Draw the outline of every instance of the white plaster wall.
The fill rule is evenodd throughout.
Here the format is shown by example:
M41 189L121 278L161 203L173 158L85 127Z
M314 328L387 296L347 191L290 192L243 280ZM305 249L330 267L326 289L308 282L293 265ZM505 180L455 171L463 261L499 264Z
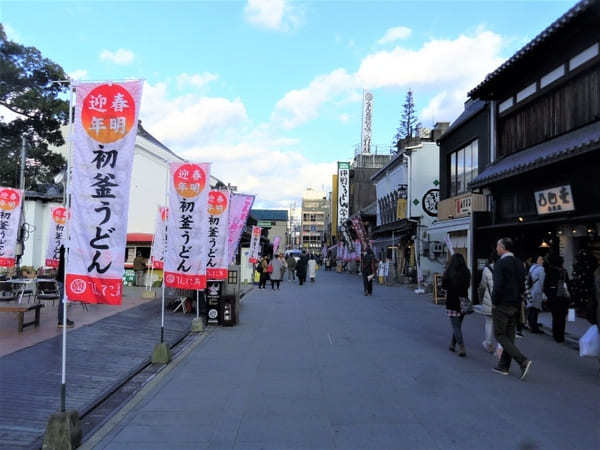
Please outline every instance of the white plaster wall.
M37 268L44 264L48 244L51 207L60 206L60 204L55 202L45 203L40 201L26 200L24 203L24 215L25 221L30 227L30 232L28 238L25 242L24 252L21 261L21 266L31 266Z

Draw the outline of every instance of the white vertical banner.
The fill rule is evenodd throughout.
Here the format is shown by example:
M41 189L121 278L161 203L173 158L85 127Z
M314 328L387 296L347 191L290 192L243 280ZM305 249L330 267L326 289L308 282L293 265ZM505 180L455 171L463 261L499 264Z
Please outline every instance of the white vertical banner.
M0 267L11 267L15 265L16 256L15 254L17 238L22 205L23 192L18 189L4 187L0 187Z
M338 228L341 228L349 217L349 202L350 198L349 193L349 180L350 162L338 162Z
M208 203L210 168L210 163L170 163L169 204L169 211L167 221L167 237L165 269L164 279L165 286L190 290L201 290L206 288L206 270L208 250Z
M151 252L150 262L153 269L163 270L164 266L164 258L166 239L166 231L168 212L168 207L159 206L157 212L154 237Z
M123 82L85 83L76 85L76 107L74 123L71 177L69 188L71 203L67 265L66 270L66 294L69 299L92 303L102 303L120 305L122 300L122 279L124 267L130 184L143 80Z
M364 154L369 154L371 151L372 127L372 116L373 98L373 94L368 91L364 91L363 96L362 128L361 139L361 152Z
M249 257L249 262L254 264L254 263L258 262L259 258L260 243L261 231L262 231L261 227L253 226L252 229Z
M228 190L211 190L209 194L208 203L209 224L208 233L208 243L207 276L209 280L224 280L228 278L228 267L229 263L228 248L228 241L230 194Z
M50 212L51 216L49 223L48 244L45 262L45 266L50 267L57 268L59 264L60 250L61 245L63 245L65 237L65 229L68 216L67 209L64 207L52 207Z

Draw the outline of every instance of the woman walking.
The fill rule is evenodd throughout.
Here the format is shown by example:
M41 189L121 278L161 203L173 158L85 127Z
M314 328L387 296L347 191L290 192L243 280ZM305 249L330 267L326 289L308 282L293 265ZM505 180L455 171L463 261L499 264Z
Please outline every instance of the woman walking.
M468 290L471 275L461 254L455 253L451 258L447 268L443 276L442 287L447 291L446 304L447 314L451 322L453 333L449 350L454 352L456 344L458 344L459 350L458 355L462 357L466 356L465 347L461 328L464 316L461 310L461 298L468 298Z
M308 262L308 276L311 282L315 282L317 261L315 259L314 255L311 254L310 258Z
M538 325L538 315L542 308L542 303L544 300L544 294L543 289L545 278L545 271L543 266L544 260L542 256L538 256L530 268L528 273L527 280L528 293L527 300L527 318L530 332L537 334L542 333Z
M274 258L271 265L272 267L272 271L270 274L271 286L274 291L276 285L278 291L280 288L280 283L283 277L284 267L285 262L284 261L282 255L278 255L278 256Z
M484 330L484 340L482 344L485 350L491 353L493 353L495 349L495 343L493 323L492 312L492 298L491 298L493 290L493 269L496 258L496 252L493 252L488 258L487 263L482 272L482 278L479 287L478 293L480 301L480 305L476 305L475 310L484 316L485 321Z
M265 257L263 257L260 263L262 270L260 273L259 289L265 289L266 287L266 283L269 277L268 269L269 267L269 259L266 255Z
M568 286L569 281L567 272L562 266L563 262L563 258L559 256L554 256L549 258L549 266L544 285L544 291L548 299L549 307L552 313L552 328L553 336L556 342L564 342L564 337L566 322L566 318L570 302L570 296Z

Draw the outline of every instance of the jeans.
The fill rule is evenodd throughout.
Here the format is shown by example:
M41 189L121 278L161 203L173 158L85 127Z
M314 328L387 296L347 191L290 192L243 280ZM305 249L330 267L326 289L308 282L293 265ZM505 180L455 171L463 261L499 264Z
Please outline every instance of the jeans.
M271 285L272 289L274 289L276 284L278 291L280 288L280 280L275 280L271 279Z
M498 365L500 368L509 370L512 359L515 359L521 367L527 359L514 344L515 338L515 333L517 321L520 320L520 306L509 304L496 305L493 311L493 323L496 340L502 345L503 349L502 356Z
M493 320L492 316L485 315L485 323L484 327L485 333L485 338L483 342L483 346L489 351L493 351L495 344Z
M288 274L288 280L290 280L294 281L295 279L295 269L289 269Z
M538 333L542 332L539 329L537 319L538 321L538 317L539 311L537 308L533 307L529 307L528 309L527 307L527 317L530 331L534 333Z
M464 342L461 328L464 317L464 314L459 316L451 316L450 321L452 326L453 332L451 343L451 346L453 347L457 342L460 347L464 346Z

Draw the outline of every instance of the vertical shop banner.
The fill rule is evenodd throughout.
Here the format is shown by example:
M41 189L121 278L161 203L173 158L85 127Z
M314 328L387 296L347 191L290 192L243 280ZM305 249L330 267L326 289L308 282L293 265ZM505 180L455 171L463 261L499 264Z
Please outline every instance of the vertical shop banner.
M252 229L251 241L250 243L249 262L253 264L257 263L259 259L260 241L261 234L262 230L261 227L253 226Z
M346 162L338 162L338 211L338 228L344 225L349 216L349 181L350 163Z
M279 247L280 242L280 238L281 237L277 236L274 238L273 245L273 256L274 258L277 254Z
M66 207L52 207L50 212L51 214L48 237L48 244L45 262L45 266L55 268L57 268L59 264L60 252L60 248L64 241L66 224L68 215Z
M164 260L166 240L166 231L168 215L168 207L159 206L158 208L155 226L155 230L150 259L152 268L160 270L164 269Z
M360 261L362 252L362 248L363 248L360 240L356 240L355 243L355 259L356 261Z
M143 80L125 82L85 83L76 85L76 105L71 162L71 178L69 188L71 199L66 285L67 299L91 303L100 303L120 305L122 300L122 279L124 268L130 184Z
M208 203L210 167L210 163L170 163L169 213L167 219L167 233L165 269L165 286L189 290L201 290L206 288L206 267L207 263L209 226L208 215Z
M207 278L210 280L224 280L228 278L228 267L229 263L228 248L228 223L229 217L230 195L229 191L211 190L209 194L208 203L208 218L209 222L208 241Z
M254 201L254 195L238 194L232 193L230 196L229 219L228 246L228 254L232 263L235 261L238 245L249 214Z
M15 265L15 254L18 230L19 226L22 204L22 190L4 187L0 187L0 267L11 267Z
M367 233L363 223L360 217L354 217L351 219L353 228L355 231L359 239L361 244L364 248L368 247Z

